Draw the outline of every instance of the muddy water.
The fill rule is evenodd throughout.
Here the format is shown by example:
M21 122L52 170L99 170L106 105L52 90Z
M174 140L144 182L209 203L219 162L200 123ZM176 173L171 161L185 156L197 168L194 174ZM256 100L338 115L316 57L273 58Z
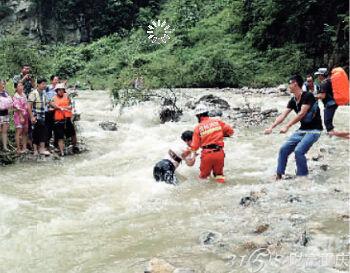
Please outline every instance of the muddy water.
M0 272L142 272L148 260L153 257L164 258L176 266L193 268L198 272L282 272L340 272L345 266L333 259L348 251L349 241L349 149L348 142L323 135L309 153L310 158L322 149L324 158L318 162L310 160L311 175L309 179L296 179L275 183L271 178L274 172L278 148L287 136L276 134L265 136L261 133L264 127L236 130L236 136L226 142L226 175L229 181L224 185L219 185L212 181L203 182L197 181L198 161L193 169L183 165L179 169L182 185L175 187L153 182L152 169L157 161L163 158L169 146L178 140L182 131L193 128L196 122L191 112L186 112L180 122L160 125L157 119L157 104L150 102L124 110L123 115L118 117L119 129L115 132L103 131L98 125L101 120L117 120L118 109L112 110L108 93L103 91L81 91L78 103L82 116L79 126L81 134L89 145L90 152L58 161L20 164L0 169ZM247 98L252 104L271 109L271 102L280 110L286 105L287 97L280 97L268 100L264 97ZM343 107L337 110L335 127L349 129L349 108ZM221 241L208 245L202 245L198 237L209 230L221 233ZM238 106L245 101L241 96L217 91L210 91L219 94L233 106ZM264 253L261 260L246 260L253 251L260 248L268 248L269 257ZM259 199L245 208L239 205L242 197L250 196L253 190ZM325 262L315 261L308 265L307 257L331 257ZM268 223L268 229L262 234L253 233L257 227ZM295 165L292 156L288 166L288 173L294 174ZM191 96L196 97L209 91L191 91ZM303 256L296 262L289 261L292 254ZM319 168L323 164L329 164L328 170L324 171ZM307 243L304 247L302 233L306 233ZM182 103L188 100L183 96Z

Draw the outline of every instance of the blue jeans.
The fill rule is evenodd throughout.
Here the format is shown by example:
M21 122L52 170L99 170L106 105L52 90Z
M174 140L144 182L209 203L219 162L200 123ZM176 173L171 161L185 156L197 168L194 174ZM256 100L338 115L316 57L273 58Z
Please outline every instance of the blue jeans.
M289 155L294 151L297 169L297 176L304 176L308 175L308 171L307 162L305 155L314 143L319 139L321 131L319 130L298 130L293 133L281 147L279 153L278 161L277 174L284 175Z

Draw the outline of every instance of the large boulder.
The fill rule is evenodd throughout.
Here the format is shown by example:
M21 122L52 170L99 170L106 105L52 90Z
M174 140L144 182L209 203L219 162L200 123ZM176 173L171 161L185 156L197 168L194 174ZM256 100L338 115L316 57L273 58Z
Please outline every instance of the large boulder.
M230 107L229 103L225 100L211 94L201 97L196 104L203 103L213 107L213 108L218 109L224 110L228 110Z
M183 113L182 114L182 110L174 108L175 107L165 107L160 111L159 116L160 120L162 124L163 124L167 122L178 122L180 119Z

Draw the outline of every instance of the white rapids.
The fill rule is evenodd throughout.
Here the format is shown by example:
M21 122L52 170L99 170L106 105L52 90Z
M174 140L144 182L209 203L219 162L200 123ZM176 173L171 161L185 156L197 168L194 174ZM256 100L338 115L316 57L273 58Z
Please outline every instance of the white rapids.
M274 134L269 136L262 135L263 127L236 130L235 136L227 140L225 148L226 155L225 168L227 183L221 186L213 181L202 182L197 179L199 162L192 168L181 165L178 170L181 182L177 187L155 182L152 176L153 165L162 158L171 144L179 139L182 131L194 128L196 121L191 111L186 111L180 122L159 124L156 103L148 102L125 109L118 119L118 109L112 109L108 91L80 91L77 102L83 117L77 126L91 151L79 155L52 162L26 163L0 168L0 272L67 272L130 273L143 272L146 264L153 256L164 259L179 267L191 268L199 272L213 273L242 272L340 272L348 269L336 257L349 251L349 145L347 141L328 137L324 133L308 154L311 171L310 179L292 179L277 183L272 180L276 164L278 149L287 135ZM241 104L244 100L240 95L214 90L192 90L190 94L195 97L211 93L219 95L233 106ZM272 98L259 96L248 100L264 108L276 107L280 110L286 105L288 97ZM349 107L341 107L336 114L336 128L349 129ZM202 232L215 231L222 235L219 242L209 245L202 245L199 239ZM105 120L118 121L118 131L103 131L98 124ZM240 206L240 200L250 195L253 190L259 197L256 202L246 207ZM306 258L311 257L331 257L325 262L307 263ZM312 161L311 157L319 152L323 148L324 161ZM259 258L247 260L254 250L265 249ZM288 165L288 173L294 174L295 165L292 155ZM266 231L261 234L254 233L257 227L265 224L269 225ZM292 262L288 259L292 254L303 255L302 259ZM303 232L306 232L307 244L302 246ZM330 168L326 171L320 169L321 164L328 164Z

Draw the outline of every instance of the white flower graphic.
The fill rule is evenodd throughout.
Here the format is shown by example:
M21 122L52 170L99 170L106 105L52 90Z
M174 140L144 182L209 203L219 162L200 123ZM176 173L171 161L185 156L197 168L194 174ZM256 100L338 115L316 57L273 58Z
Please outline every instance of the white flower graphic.
M167 25L166 21L161 22L161 20L156 21L152 21L150 25L148 25L148 28L147 33L149 34L148 38L152 43L157 44L166 43L170 38L169 34L174 30L172 30L170 29L170 25Z

